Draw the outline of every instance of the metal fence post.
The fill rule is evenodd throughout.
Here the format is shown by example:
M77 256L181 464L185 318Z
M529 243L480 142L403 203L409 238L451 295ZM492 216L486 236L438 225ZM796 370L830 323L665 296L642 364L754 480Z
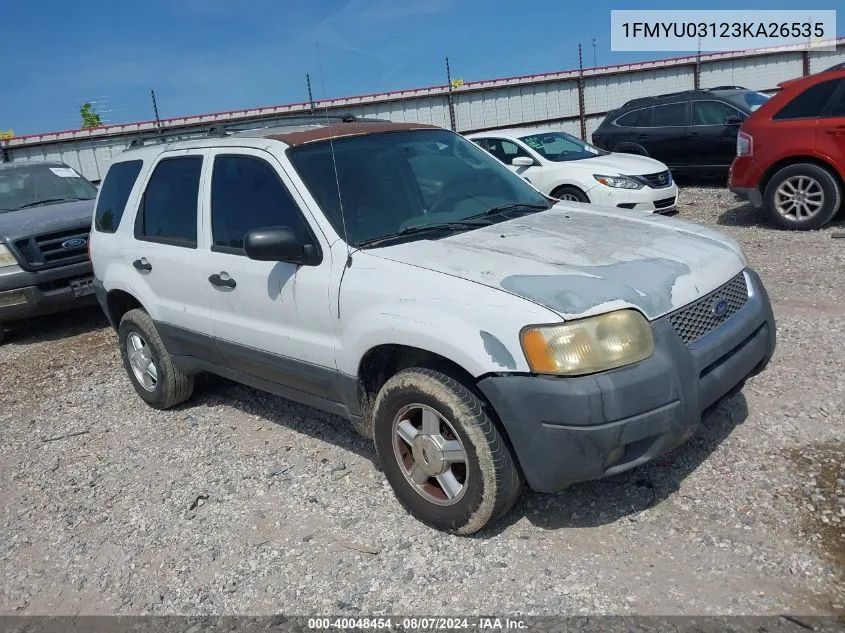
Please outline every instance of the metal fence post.
M582 47L580 42L578 46L579 67L578 88L579 110L579 116L581 140L587 141L586 126L585 99L582 52Z

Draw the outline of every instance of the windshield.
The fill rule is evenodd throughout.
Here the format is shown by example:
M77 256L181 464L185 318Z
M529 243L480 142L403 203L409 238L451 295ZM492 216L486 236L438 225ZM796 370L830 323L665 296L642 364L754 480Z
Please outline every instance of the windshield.
M604 155L608 153L564 132L548 132L521 137L522 141L546 159L555 162L562 162L592 158L598 155Z
M738 93L726 97L726 100L737 105L743 110L749 112L753 112L766 102L771 96L758 92L747 92L745 93Z
M333 161L330 141L321 141L289 149L288 154L293 165L339 235L347 234L347 243L356 247L365 242L415 227L459 222L499 207L529 205L528 212L550 207L548 201L522 179L473 143L450 131L428 129L374 134L334 139L333 144L337 175ZM492 215L457 228L468 231L497 220ZM407 234L406 239L420 239L425 233Z
M97 192L93 185L69 167L63 166L41 164L0 169L0 212L6 212L69 200L87 200L95 198Z

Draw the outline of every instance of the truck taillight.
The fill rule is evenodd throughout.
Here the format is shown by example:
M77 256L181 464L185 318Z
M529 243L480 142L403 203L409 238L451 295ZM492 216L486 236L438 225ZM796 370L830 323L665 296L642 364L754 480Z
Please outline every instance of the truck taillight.
M753 140L752 136L740 130L737 137L737 156L753 156Z

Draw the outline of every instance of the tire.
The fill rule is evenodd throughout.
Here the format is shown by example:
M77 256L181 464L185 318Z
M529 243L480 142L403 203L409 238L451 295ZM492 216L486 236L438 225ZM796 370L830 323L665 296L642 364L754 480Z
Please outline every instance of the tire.
M764 205L767 216L771 223L781 228L797 230L808 230L817 229L828 223L836 214L841 204L842 192L837 178L827 169L817 165L808 163L798 163L786 167L773 174L764 191ZM789 195L801 190L805 192L804 203L791 206ZM820 202L820 206L815 207L814 202Z
M140 397L153 407L159 409L168 409L187 400L193 393L195 379L193 375L185 374L174 367L172 360L161 339L150 316L142 309L133 309L123 315L118 328L119 344L124 367L134 388ZM150 370L144 373L144 383L137 375L142 360L151 361L155 377ZM141 352L135 356L137 361L130 360L131 356L137 352ZM138 338L143 345L138 347Z
M563 200L575 201L583 203L589 203L590 201L587 195L577 187L568 185L564 185L557 188L552 191L551 196Z
M399 502L416 519L439 530L462 535L472 534L508 512L523 491L523 478L509 447L485 409L483 401L462 382L439 371L428 368L410 368L397 373L386 382L377 395L373 411L374 441L384 472ZM440 441L450 441L451 456L456 456L455 439L463 451L463 462L458 460L448 466L447 472L431 475L428 471L446 468L435 444ZM406 421L417 433L412 442L400 439L399 428L408 437ZM451 486L440 484L448 478L451 483L452 499L444 492ZM412 482L413 472L419 475L417 484ZM436 421L436 436L432 431L432 419Z

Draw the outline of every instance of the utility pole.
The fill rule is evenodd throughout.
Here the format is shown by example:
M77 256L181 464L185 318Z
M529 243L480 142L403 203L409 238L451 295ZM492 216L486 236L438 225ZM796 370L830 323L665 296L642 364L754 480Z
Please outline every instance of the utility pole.
M593 68L597 68L596 55L596 49L597 41L595 37L592 38L593 56Z
M452 91L453 90L451 77L450 66L448 57L446 57L446 70L448 86L448 90L447 94L450 120L451 130L456 132L456 126L454 106Z
M694 70L694 90L700 90L700 72L701 42L701 38L699 35L698 40L698 48Z
M311 115L314 115L315 111L315 107L312 94L311 82L310 78L310 74L306 74L308 97Z
M579 42L578 49L579 68L578 87L579 109L579 118L580 124L581 140L586 140L585 100L584 93L583 58L582 60L582 46Z
M151 96L154 113L157 126L160 135L163 132L158 109L155 95L154 90L151 89Z

